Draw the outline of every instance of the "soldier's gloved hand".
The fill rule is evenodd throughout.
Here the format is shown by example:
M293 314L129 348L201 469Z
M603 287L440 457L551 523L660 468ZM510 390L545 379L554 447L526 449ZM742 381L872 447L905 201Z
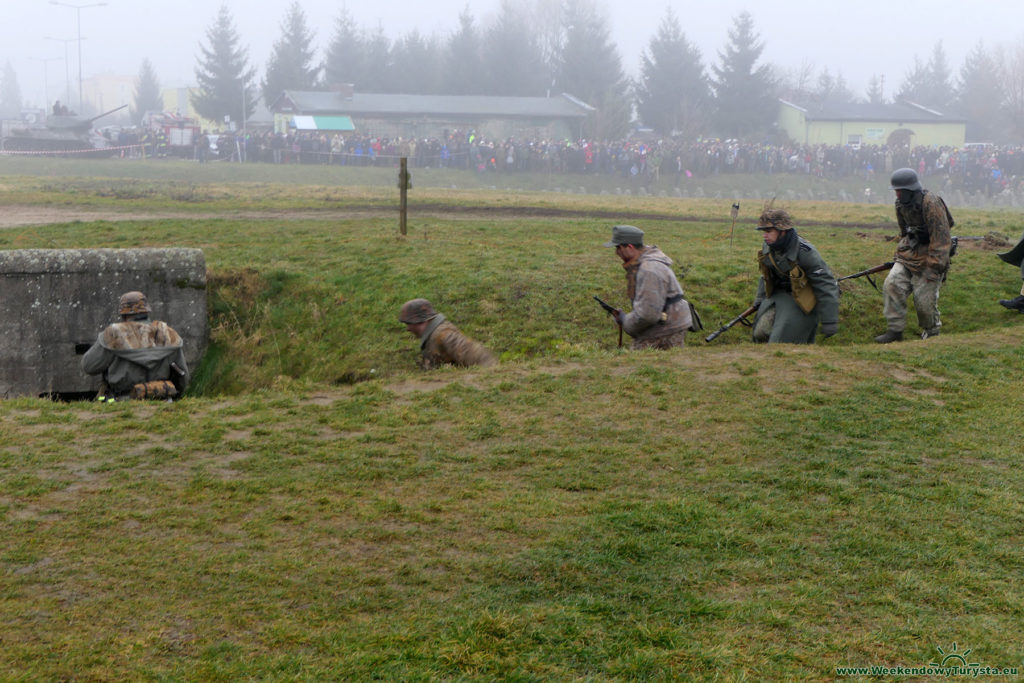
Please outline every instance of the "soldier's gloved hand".
M828 322L821 324L821 333L827 338L837 334L839 327L839 322Z
M622 325L622 314L623 316L622 310L616 309L612 316L615 321L618 325Z

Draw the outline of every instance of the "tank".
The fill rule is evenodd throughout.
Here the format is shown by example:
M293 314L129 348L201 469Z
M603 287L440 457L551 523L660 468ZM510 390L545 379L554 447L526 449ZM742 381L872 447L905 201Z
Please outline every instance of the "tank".
M121 106L91 118L86 118L75 115L52 115L46 118L45 124L34 124L16 125L11 127L8 135L0 139L0 151L24 152L71 153L106 156L112 152L104 151L108 144L104 138L92 132L92 124L99 119L114 113L129 105Z

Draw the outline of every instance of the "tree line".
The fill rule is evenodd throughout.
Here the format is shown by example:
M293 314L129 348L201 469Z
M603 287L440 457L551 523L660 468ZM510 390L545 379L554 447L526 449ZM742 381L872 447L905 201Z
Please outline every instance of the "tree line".
M627 78L600 0L535 0L531 3L502 0L494 18L482 25L467 8L459 14L456 27L447 36L425 35L416 29L392 39L380 27L368 29L358 26L347 7L339 10L322 58L314 51L314 35L298 0L287 7L263 75L257 75L227 7L222 5L199 45L195 71L197 85L192 105L204 119L241 121L251 114L260 95L268 105L285 90L324 90L343 83L352 83L358 92L436 95L551 96L566 92L595 107L583 130L588 139L611 140L623 137L635 122L663 136L691 139L701 136L771 141L778 97L803 106L885 101L881 78L873 76L863 97L853 94L841 73L807 63L787 70L762 62L764 45L748 12L734 16L724 46L710 63L687 37L676 13L669 7L642 52L638 77ZM926 58L915 57L892 99L909 100L968 120L967 140L1006 143L1024 138L1024 39L1015 45L988 47L979 41L955 74L939 41ZM148 59L144 59L138 75L132 115L137 122L146 111L162 109L158 77ZM20 96L10 64L0 75L0 111Z

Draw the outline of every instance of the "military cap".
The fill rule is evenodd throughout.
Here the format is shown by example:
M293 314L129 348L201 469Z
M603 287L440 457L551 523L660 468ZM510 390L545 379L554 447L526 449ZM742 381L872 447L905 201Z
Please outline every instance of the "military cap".
M427 300L422 298L417 298L406 302L401 308L399 315L400 322L407 324L414 324L429 321L438 315L431 303Z
M758 219L757 229L762 230L775 229L783 231L792 229L792 219L788 212L784 209L766 208L761 214Z
M612 239L608 242L604 243L604 247L615 247L621 245L629 245L642 246L644 232L636 227L628 225L617 225L612 227Z
M136 291L132 291L122 294L120 298L118 310L119 315L135 315L152 312L146 297L142 292Z

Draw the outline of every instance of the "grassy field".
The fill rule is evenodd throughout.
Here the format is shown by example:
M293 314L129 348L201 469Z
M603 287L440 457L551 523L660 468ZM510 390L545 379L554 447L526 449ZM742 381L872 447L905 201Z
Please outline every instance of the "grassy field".
M212 344L189 396L175 404L61 404L22 398L0 402L0 680L833 680L845 666L921 667L957 661L997 668L1024 666L1024 506L1018 423L1024 318L994 303L1017 292L1020 277L982 240L966 241L942 294L943 332L939 338L880 347L869 340L883 329L880 295L862 279L844 285L841 333L814 348L754 346L740 326L710 345L691 335L687 348L669 352L620 352L614 327L590 296L626 304L621 267L603 243L613 222L633 222L678 262L683 285L712 329L749 305L755 285L755 207L745 205L730 245L729 202L449 189L440 181L416 186L409 236L398 236L395 190L282 177L235 180L226 170L193 188L163 176L118 179L94 164L0 162L0 208L87 206L107 218L0 229L0 248L183 246L203 248L209 269ZM883 262L893 251L891 207L791 202L798 227L840 275ZM401 301L422 295L502 357L497 368L417 371L415 342L395 319ZM952 209L962 236L1020 235L1020 215Z

